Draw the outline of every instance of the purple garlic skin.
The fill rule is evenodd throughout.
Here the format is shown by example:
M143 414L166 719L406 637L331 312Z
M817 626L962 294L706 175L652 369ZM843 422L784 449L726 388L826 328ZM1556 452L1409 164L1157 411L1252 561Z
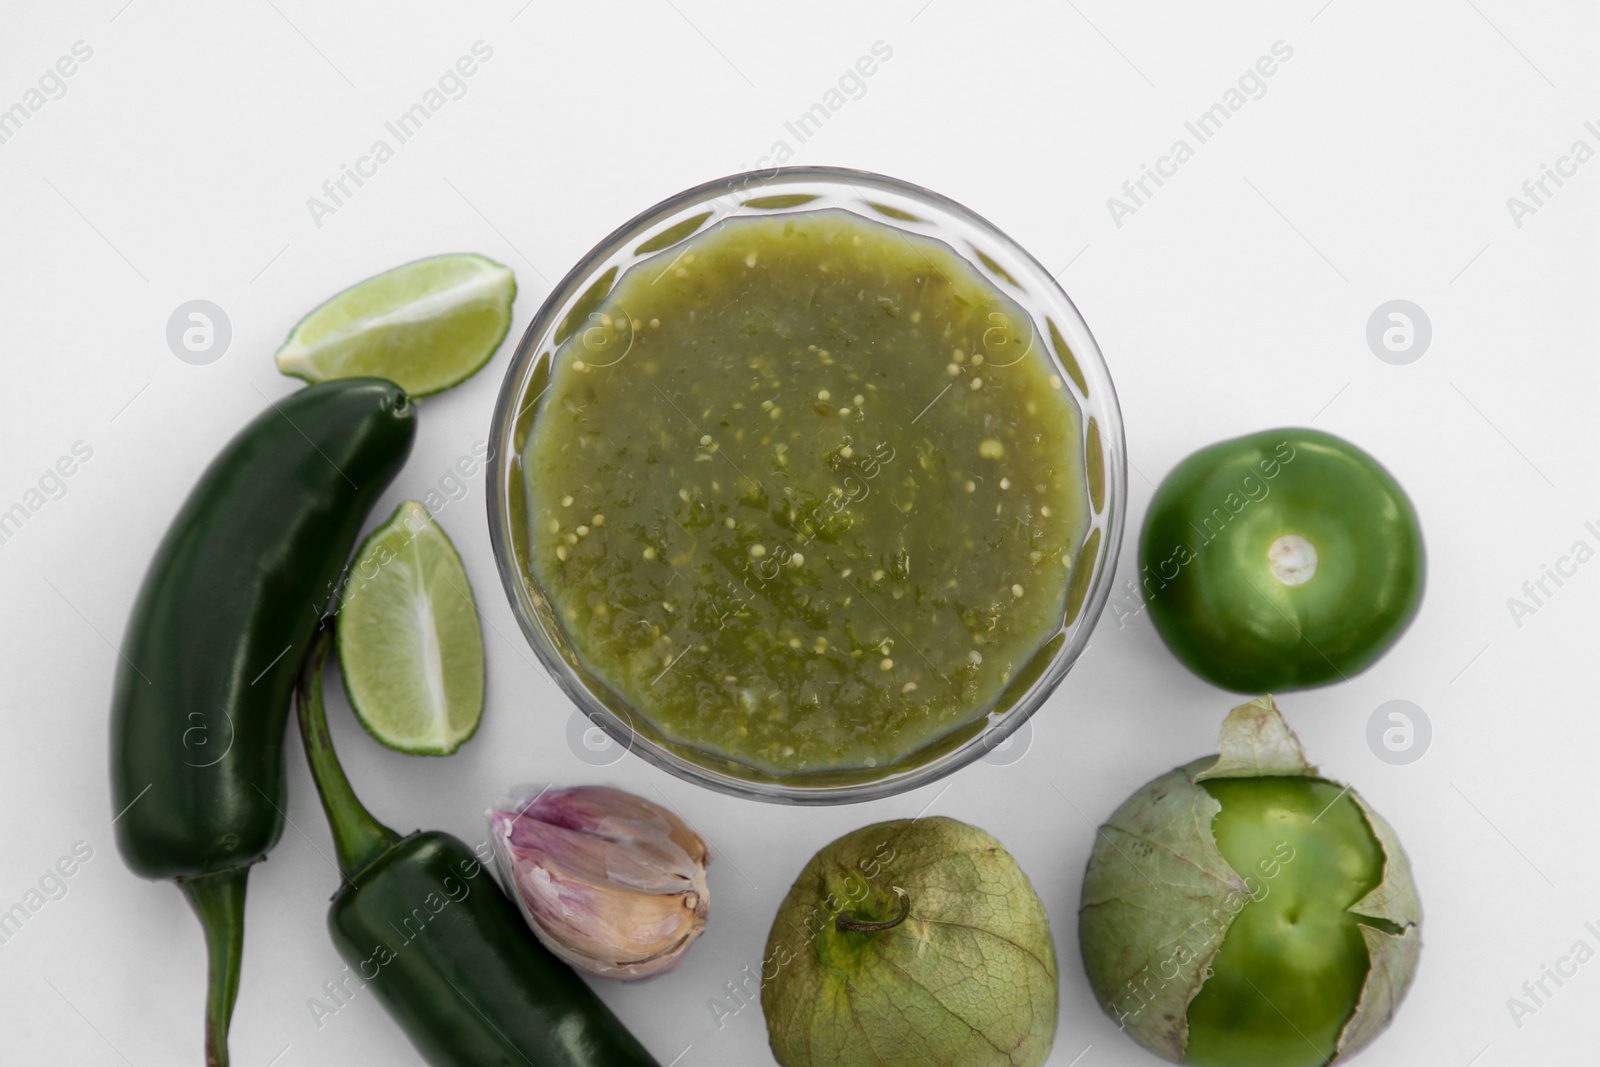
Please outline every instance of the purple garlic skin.
M671 971L704 928L710 904L705 871L712 857L705 841L668 809L624 791L599 785L546 790L531 800L487 812L491 838L502 877L536 935L557 956L580 971L609 978L639 980Z

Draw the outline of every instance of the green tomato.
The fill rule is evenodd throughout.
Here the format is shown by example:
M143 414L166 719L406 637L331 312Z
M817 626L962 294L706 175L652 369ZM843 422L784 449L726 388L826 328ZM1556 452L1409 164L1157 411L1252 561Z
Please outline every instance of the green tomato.
M1236 692L1283 692L1347 679L1370 666L1397 640L1418 611L1424 586L1425 554L1417 514L1403 489L1374 458L1345 439L1311 429L1283 429L1244 436L1211 445L1185 458L1158 487L1147 514L1140 545L1141 581L1154 625L1172 652L1200 677Z
M1228 865L1245 876L1250 900L1242 905L1211 965L1212 974L1189 1005L1187 1061L1207 1067L1317 1067L1333 1058L1341 1031L1353 1013L1371 964L1359 925L1390 925L1348 910L1382 882L1385 856L1349 792L1323 780L1297 776L1207 780L1200 785L1222 805L1211 829Z

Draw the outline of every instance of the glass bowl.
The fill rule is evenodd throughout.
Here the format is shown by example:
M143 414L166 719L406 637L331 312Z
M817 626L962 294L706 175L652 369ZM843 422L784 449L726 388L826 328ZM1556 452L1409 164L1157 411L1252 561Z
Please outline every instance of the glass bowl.
M490 535L501 579L519 624L538 657L578 708L619 745L677 776L721 792L771 802L802 804L844 803L881 798L925 785L993 751L1046 702L1082 652L1108 597L1122 536L1126 487L1123 429L1115 391L1098 346L1077 309L1043 266L993 225L954 201L909 183L863 171L824 167L793 167L736 175L691 188L648 209L605 238L557 284L526 330L511 362L494 411L487 479ZM1090 521L1068 581L1061 627L1015 675L993 708L891 766L779 775L667 737L583 663L526 560L527 525L522 453L560 345L605 307L606 297L629 268L652 258L669 264L675 247L729 217L810 212L832 208L943 243L1026 313L1034 346L1051 362L1079 411Z

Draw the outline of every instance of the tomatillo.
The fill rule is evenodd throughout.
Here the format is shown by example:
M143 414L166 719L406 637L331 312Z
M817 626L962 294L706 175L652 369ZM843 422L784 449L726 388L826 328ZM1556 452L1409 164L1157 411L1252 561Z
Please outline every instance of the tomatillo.
M1318 1067L1350 1058L1387 1026L1412 980L1420 951L1421 909L1408 861L1392 829L1353 790L1318 775L1269 696L1234 709L1223 726L1219 753L1158 777L1132 795L1099 830L1085 878L1079 918L1080 943L1090 983L1101 1005L1136 1041L1171 1061L1217 1067Z
M1181 662L1204 679L1235 692L1284 692L1346 679L1371 666L1399 637L1417 613L1424 588L1425 553L1417 515L1403 488L1371 455L1340 437L1309 429L1280 429L1231 439L1203 448L1183 460L1158 487L1147 514L1140 543L1141 583L1156 631Z

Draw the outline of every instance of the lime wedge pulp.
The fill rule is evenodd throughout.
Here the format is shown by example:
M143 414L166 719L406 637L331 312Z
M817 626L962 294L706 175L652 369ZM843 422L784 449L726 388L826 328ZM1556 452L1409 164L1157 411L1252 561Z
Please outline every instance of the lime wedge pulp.
M345 689L355 713L369 733L385 746L413 755L449 755L472 737L480 722L484 701L484 651L476 607L463 565L450 540L419 502L408 501L366 539L347 573L336 617L336 642Z
M376 376L392 380L416 398L436 393L462 382L488 362L508 332L516 286L512 270L480 255L450 254L415 261L363 281L326 301L299 322L275 356L280 372L314 383L339 378Z

